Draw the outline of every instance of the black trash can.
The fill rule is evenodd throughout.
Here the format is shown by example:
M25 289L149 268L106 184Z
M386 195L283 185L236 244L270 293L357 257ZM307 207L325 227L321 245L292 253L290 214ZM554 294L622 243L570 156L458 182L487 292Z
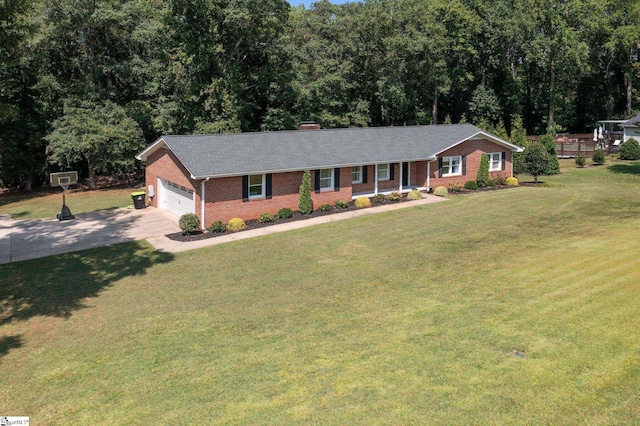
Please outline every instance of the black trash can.
M131 194L133 201L135 210L136 209L141 209L145 208L145 200L146 192L144 191L140 191L138 192L132 192Z

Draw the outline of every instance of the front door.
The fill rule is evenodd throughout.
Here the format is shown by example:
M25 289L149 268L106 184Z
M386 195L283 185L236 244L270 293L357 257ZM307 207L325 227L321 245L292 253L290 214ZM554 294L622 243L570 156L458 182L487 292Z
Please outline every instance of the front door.
M402 187L406 187L410 185L410 175L409 177L410 172L409 167L409 163L407 162L403 162L402 165Z

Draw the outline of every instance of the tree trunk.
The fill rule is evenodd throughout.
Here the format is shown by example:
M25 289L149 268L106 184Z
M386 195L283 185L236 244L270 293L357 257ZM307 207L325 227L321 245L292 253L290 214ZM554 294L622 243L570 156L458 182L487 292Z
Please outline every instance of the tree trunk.
M626 72L624 78L626 93L626 110L625 108L626 117L630 117L632 110L632 101L633 75Z
M549 108L548 121L547 132L555 132L555 123L554 119L555 111L555 76L556 72L555 65L555 60L552 56L550 63L549 78Z
M25 178L23 181L23 191L27 192L31 192L32 190L32 179L30 178Z
M88 158L87 161L88 165L89 177L89 181L90 189L92 190L96 190L97 188L97 177L94 168L92 160Z
M437 87L434 91L434 97L432 105L432 121L434 125L439 123L438 122L438 92Z

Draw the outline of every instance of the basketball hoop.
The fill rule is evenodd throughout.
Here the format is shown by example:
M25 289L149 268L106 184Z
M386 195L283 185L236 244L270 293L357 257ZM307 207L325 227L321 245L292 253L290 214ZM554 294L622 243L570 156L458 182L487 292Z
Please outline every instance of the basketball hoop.
M60 186L63 190L63 203L62 207L61 212L57 217L60 221L73 219L75 218L66 204L66 199L65 195L70 185L77 183L77 171L72 171L68 172L52 173L51 176L51 186Z

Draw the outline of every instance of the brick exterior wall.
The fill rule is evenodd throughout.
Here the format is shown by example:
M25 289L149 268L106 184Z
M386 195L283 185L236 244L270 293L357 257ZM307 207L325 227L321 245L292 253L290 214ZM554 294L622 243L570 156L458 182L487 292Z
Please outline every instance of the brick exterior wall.
M505 171L489 172L490 178L494 178L500 175L507 177L512 176L512 162L513 154L510 150L492 142L484 139L482 140L470 140L460 144L440 154L439 157L456 156L466 156L466 174L463 175L439 178L438 160L431 162L430 173L430 188L433 189L439 186L448 186L455 182L464 184L466 181L473 180L475 182L482 154L486 153L505 152ZM426 187L426 178L424 184Z
M159 177L190 189L196 191L196 207L200 202L200 184L190 178L190 174L173 153L168 148L162 148L151 154L147 159L145 178L146 188L153 184L155 195L152 199L147 195L147 203L154 207L158 207L157 202L158 195L157 178Z
M195 212L205 226L209 226L213 221L219 220L226 223L233 217L239 217L246 220L255 219L265 212L276 214L280 208L286 207L297 210L300 187L303 175L303 171L272 174L272 199L261 198L242 201L242 176L213 178L205 183L205 219L202 221L201 181L195 181L170 150L162 148L150 155L147 160L146 169L146 186L154 185L156 196L148 200L150 205L157 207L157 178L162 178L193 190L196 195ZM506 177L511 176L512 153L508 149L487 140L471 140L460 144L442 153L441 156L466 155L466 175L438 178L438 160L431 162L430 185L431 189L441 185L447 186L453 182L463 183L469 180L475 180L482 153L505 152L505 171L491 172L490 178L501 174ZM367 165L367 183L352 185L351 167L340 168L340 189L314 193L314 170L311 174L312 198L315 210L324 204L334 204L337 199L350 201L354 193L373 192L375 187L375 165ZM410 162L410 185L427 187L427 161ZM382 192L391 191L399 188L402 163L394 163L394 179L378 182L378 190Z

